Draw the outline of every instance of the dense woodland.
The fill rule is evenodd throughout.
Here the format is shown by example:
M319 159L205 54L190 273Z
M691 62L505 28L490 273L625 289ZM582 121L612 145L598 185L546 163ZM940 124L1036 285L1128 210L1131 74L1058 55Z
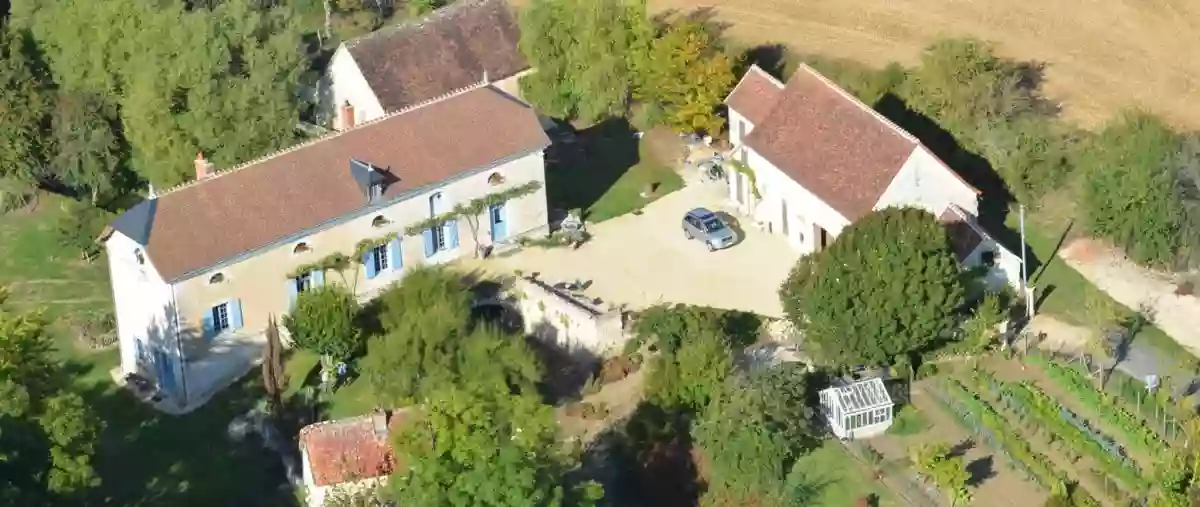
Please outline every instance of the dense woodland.
M392 478L391 489L418 506L489 496L488 505L594 505L602 495L641 498L645 505L803 505L811 490L792 466L820 440L810 421L816 376L787 368L760 374L738 370L731 357L756 337L758 317L709 309L656 307L638 320L639 342L627 352L646 359L646 400L629 420L604 437L619 459L631 460L623 476L603 484L574 475L581 456L563 451L555 436L553 415L540 391L546 367L521 339L471 320L468 287L447 271L418 271L382 297L370 323L350 295L337 288L306 292L283 324L324 363L354 360L379 407L432 401L430 410L396 441L398 453L419 466ZM922 140L984 192L984 222L1000 229L1015 202L1036 209L1054 201L1076 202L1069 217L1146 264L1172 269L1194 266L1200 250L1200 138L1138 111L1123 112L1097 133L1082 130L1059 119L1057 105L1040 93L1038 66L999 58L987 43L970 39L941 40L927 48L918 66L877 69L802 54L806 48L746 47L727 39L705 13L650 17L641 2L614 0L532 0L520 10L521 47L537 70L521 85L539 111L581 126L623 117L642 130L663 126L681 133L723 134L720 102L751 62L783 77L799 60L810 63ZM65 245L95 256L94 237L110 218L153 186L163 189L187 181L196 152L224 167L297 142L296 122L315 119L311 91L323 63L339 41L441 6L438 0L397 3L381 0L217 0L194 2L135 0L15 0L0 32L0 211L21 210L46 191L71 196L78 207L56 231ZM986 350L1002 305L987 298L958 333L968 282L956 273L944 233L927 213L894 209L861 221L823 253L803 260L779 291L792 321L809 332L829 366L910 364L947 340ZM39 317L0 300L0 476L0 503L7 505L78 505L96 486L97 434L103 426L75 392ZM854 288L881 286L911 289L874 291L859 300ZM887 247L891 265L867 254ZM898 230L905 246L891 249Z

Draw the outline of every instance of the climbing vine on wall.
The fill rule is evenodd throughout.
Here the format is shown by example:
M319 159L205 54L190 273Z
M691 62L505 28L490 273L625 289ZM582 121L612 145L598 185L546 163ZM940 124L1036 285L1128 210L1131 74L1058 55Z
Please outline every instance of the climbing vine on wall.
M758 188L755 172L745 164L736 160L731 160L728 165L735 171L746 176L750 184L753 195L756 199L761 199L761 195Z
M325 271L329 270L340 271L346 269L349 265L350 260L346 255L339 252L334 252L316 261L299 266L287 274L287 278L295 278L307 273L314 271Z
M411 236L420 235L423 231L440 225L461 216L469 220L477 217L485 211L491 205L523 197L536 192L542 187L541 182L533 181L505 190L488 194L457 205L452 210L413 224L406 228L405 233Z

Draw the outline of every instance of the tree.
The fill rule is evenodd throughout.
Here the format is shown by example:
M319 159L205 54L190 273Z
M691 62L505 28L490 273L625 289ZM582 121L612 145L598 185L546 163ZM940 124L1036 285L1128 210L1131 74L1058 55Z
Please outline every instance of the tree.
M910 449L910 456L913 463L918 469L929 475L932 480L951 501L951 506L962 505L970 502L971 496L966 486L971 477L971 473L966 469L966 465L961 456L951 456L949 446L943 443L919 445Z
M808 452L820 444L821 431L813 425L815 412L809 404L809 391L808 374L800 363L784 363L750 373L744 393L734 396L755 397L761 409L763 420L767 427L782 437L789 447L792 456L797 456Z
M64 365L55 358L52 340L39 315L18 313L4 305L5 294L0 290L0 436L0 475L6 479L0 486L0 504L28 507L59 504L78 504L84 500L80 496L100 482L91 465L101 424L79 395L69 390Z
M512 396L490 390L479 391L451 386L436 390L418 408L414 420L403 425L394 439L398 460L406 465L405 470L392 476L391 483L394 495L412 506L475 505L480 507L591 505L602 496L597 484L589 483L579 488L564 488L564 475L570 466L557 437L557 428L551 408L529 395Z
M110 192L113 188L122 158L121 142L114 128L114 114L98 97L86 94L60 93L58 98L51 121L51 138L54 147L50 165L57 180L76 190L90 194L92 204L96 204L101 194Z
M293 343L299 348L321 355L323 366L328 367L336 361L342 361L351 357L362 345L363 335L356 321L358 310L358 304L353 295L341 286L334 284L330 284L320 287L312 288L301 293L297 296L294 308L290 314L284 316L283 323L289 331Z
M1173 164L1180 149L1180 138L1158 118L1129 112L1107 126L1088 145L1079 161L1080 169L1087 174L1082 202L1084 214L1089 231L1114 243L1138 262L1165 265L1169 263L1180 246L1184 208L1176 189L1176 171Z
M532 0L520 13L521 36L520 47L532 67L539 70L521 79L522 94L542 113L558 118L579 119L589 124L607 117L625 116L635 79L635 63L644 57L649 42L650 28L644 0Z
M660 36L651 42L647 61L639 66L639 84L633 96L662 110L668 126L681 133L719 133L725 120L718 114L718 110L734 83L733 60L725 51L715 27L696 16L685 16L668 22Z
M510 334L485 323L473 323L471 315L472 294L459 273L441 267L422 267L410 270L401 284L392 287L379 297L380 319L384 334L369 341L363 364L364 376L371 386L378 404L389 406L401 406L423 398L438 389L450 386L471 386L476 389L490 389L499 392L533 392L542 377L542 366L521 336Z
M994 343L998 335L997 327L1004 319L1000 298L994 294L987 294L973 311L972 315L963 323L962 332L964 341L970 345L972 352L977 355L985 353Z
M266 331L266 342L264 346L261 368L264 386L268 396L271 401L273 413L277 413L282 406L282 395L287 387L287 376L282 359L282 346L277 325L273 314L269 319Z
M713 330L708 330L690 338L674 353L664 352L653 358L646 382L647 399L665 408L692 414L698 413L718 395L727 376L731 373L733 365L731 350L725 337Z
M104 228L110 225L115 216L103 209L85 202L73 201L65 204L55 224L54 232L59 245L77 253L83 259L89 262L100 253L100 245L98 239Z
M187 9L186 2L156 2L149 0L113 0L108 2L15 0L12 6L12 23L28 28L41 47L57 84L68 92L120 98L116 104L123 136L130 148L133 171L161 189L189 180L193 174L192 162L198 150L222 168L292 144L301 101L298 89L300 76L309 63L301 48L301 28L290 4L252 0L227 0L208 8Z
M1200 262L1200 135L1192 134L1184 137L1174 160L1175 178L1175 191L1183 208L1183 216L1181 228L1181 250L1177 256L1178 264L1182 267L1194 267Z
M41 177L44 163L43 133L52 102L52 94L49 81L31 56L31 50L24 33L0 23L0 178L31 185Z
M766 419L764 398L747 393L750 389L740 377L730 377L721 396L716 396L697 422L693 432L696 444L701 454L708 487L702 505L783 505L786 499L786 478L791 456L790 447L783 434Z
M846 228L829 248L803 258L798 262L780 288L781 301L790 321L827 360L842 366L865 364L880 365L892 363L898 356L919 351L938 340L950 337L956 325L955 311L964 303L964 290L959 267L944 229L930 213L914 208L888 208L870 214Z

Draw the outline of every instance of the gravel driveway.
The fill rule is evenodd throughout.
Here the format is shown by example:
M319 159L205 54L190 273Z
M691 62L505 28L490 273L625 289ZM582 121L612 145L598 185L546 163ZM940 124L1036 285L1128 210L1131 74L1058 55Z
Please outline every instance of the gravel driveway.
M798 257L783 239L752 228L744 229L740 243L725 250L710 253L701 242L686 240L681 229L682 216L690 209L703 206L718 212L725 210L721 193L724 187L719 183L693 183L646 206L641 215L626 215L588 226L593 239L577 250L528 248L508 256L481 261L485 270L508 273L519 268L526 273L538 272L543 280L553 282L577 279L594 282L585 293L613 305L625 304L633 310L664 302L682 303L748 311L770 316L783 315L776 290Z

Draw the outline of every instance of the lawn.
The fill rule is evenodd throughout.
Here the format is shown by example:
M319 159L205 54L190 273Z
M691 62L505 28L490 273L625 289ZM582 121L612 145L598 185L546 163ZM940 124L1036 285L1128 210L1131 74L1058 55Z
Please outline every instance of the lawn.
M632 212L664 195L683 187L682 179L672 168L655 158L645 141L635 136L627 124L618 120L580 130L574 143L560 143L548 151L546 176L548 199L551 207L563 210L580 209L588 222L599 222ZM640 195L649 187L653 189L648 198Z
M843 445L833 440L826 440L821 447L798 459L788 480L791 485L813 489L813 495L806 504L811 507L845 507L853 505L856 500L865 495L874 494L879 497L878 506L896 505L887 489L866 475L863 466L850 455Z
M921 413L913 405L907 405L900 409L895 415L891 426L888 429L886 433L897 436L909 436L918 434L924 431L930 427L929 423Z
M76 252L65 250L57 244L53 227L63 214L62 205L67 201L64 197L43 193L35 209L16 211L0 216L0 286L7 286L11 292L11 302L24 309L43 309L57 336L61 337L60 348L69 356L75 346L68 337L69 321L76 316L101 312L111 312L112 306L107 267L102 257L89 263L82 260Z

